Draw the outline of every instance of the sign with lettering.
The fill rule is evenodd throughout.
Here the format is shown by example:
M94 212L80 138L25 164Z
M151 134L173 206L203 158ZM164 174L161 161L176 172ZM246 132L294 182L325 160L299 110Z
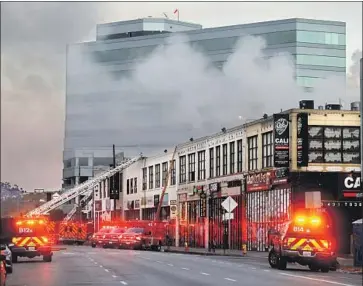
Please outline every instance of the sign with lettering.
M362 198L361 179L360 174L356 173L349 173L343 174L345 173L340 173L339 176L339 187L341 195L344 198L348 198L352 199L353 198L357 198L361 199Z
M246 177L246 192L264 191L268 190L273 186L287 184L288 182L288 178L289 174L288 172L288 168L278 168L274 170L248 174Z
M308 137L308 114L306 113L301 113L297 115L297 166L300 167L308 166L308 150L309 146Z
M289 138L290 134L289 127L290 127L289 114L273 114L274 122L274 167L289 167Z

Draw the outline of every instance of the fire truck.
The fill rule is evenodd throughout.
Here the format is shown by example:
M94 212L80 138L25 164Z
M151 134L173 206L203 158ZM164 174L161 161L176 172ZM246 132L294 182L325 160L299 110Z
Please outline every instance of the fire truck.
M70 222L61 222L59 228L59 241L64 244L74 244L81 245L85 243L87 239L87 228L88 224L86 223Z
M304 266L308 266L313 271L317 271L328 272L335 261L333 245L333 237L330 230L331 226L326 213L315 211L317 210L304 210L296 213L291 221L286 222L280 231L275 231L271 236L272 246L269 252L268 260L271 267L283 270L287 269L287 263L297 263Z
M33 258L39 256L43 256L43 261L47 262L51 262L53 254L52 249L52 245L49 237L49 233L47 228L48 220L41 218L36 218L26 219L20 218L15 220L15 229L12 239L12 244L11 248L12 254L12 262L15 263L18 261L18 257L22 257Z
M120 235L118 243L120 248L128 248L144 250L156 250L160 251L162 246L165 245L165 239L167 231L168 222L153 221L149 221L144 220L140 221L130 221L129 226L124 233Z

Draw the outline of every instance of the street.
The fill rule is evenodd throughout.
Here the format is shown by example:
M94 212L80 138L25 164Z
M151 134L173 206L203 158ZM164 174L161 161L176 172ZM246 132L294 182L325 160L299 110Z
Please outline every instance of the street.
M274 270L270 268L268 264L251 258L236 258L203 256L171 253L92 248L85 246L67 246L66 250L55 253L52 263L43 263L39 257L32 260L20 259L18 264L14 264L14 273L8 276L7 286L48 286L89 285L105 285L110 286L119 285L142 286L148 285L152 286L219 285L267 285L271 286L290 285L298 286L315 285L329 285L358 286L362 285L362 276L358 275L335 272L323 273L319 272L315 273L301 267L289 265L289 269L285 271Z

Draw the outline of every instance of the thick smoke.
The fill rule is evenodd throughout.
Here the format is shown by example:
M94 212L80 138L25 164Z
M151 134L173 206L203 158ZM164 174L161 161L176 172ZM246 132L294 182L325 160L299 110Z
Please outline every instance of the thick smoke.
M306 95L293 81L294 70L291 59L283 54L263 61L264 42L257 38L245 38L238 43L236 50L222 70L216 69L206 56L188 45L186 36L171 38L148 57L135 65L129 64L133 72L123 79L118 79L109 67L101 65L95 57L80 56L85 49L73 50L68 59L68 73L73 79L67 81L69 91L68 104L79 102L78 108L69 108L70 116L82 118L72 123L71 129L112 130L114 135L99 136L99 145L104 146L106 140L115 145L139 145L142 151L159 151L173 144L185 141L190 137L204 136L218 131L222 127L230 127L243 123L247 120L261 118L264 113L271 114L287 108L296 107L299 100L313 98L320 103L331 102L336 103L340 97L347 103L358 98L358 90L347 93L336 80L327 80L313 93ZM55 187L60 185L64 128L66 44L84 41L106 13L98 3L1 3L1 96L1 178L29 189L37 187ZM97 99L102 92L102 100Z
M320 80L313 92L307 93L295 83L293 62L291 56L284 54L270 55L264 54L265 42L261 38L245 36L236 44L235 51L228 59L222 70L216 68L207 56L197 49L190 46L186 35L176 35L166 39L165 43L154 50L152 54L132 66L132 72L126 77L115 80L109 67L100 64L97 57L85 57L84 54L91 55L86 47L73 49L68 60L70 77L69 82L69 101L82 105L78 111L83 113L84 117L71 127L78 130L106 128L112 130L118 129L122 136L112 138L118 145L167 146L186 141L191 137L205 136L217 132L223 127L232 127L243 123L247 120L262 118L265 113L269 114L296 107L300 99L314 99L317 105L325 105L325 103L342 103L349 108L349 102L358 99L358 90L346 90L344 81L334 78ZM104 93L100 100L99 93Z
M362 51L360 50L355 50L352 55L351 59L353 63L351 67L349 68L348 81L349 86L355 88L360 86L360 60L362 57Z

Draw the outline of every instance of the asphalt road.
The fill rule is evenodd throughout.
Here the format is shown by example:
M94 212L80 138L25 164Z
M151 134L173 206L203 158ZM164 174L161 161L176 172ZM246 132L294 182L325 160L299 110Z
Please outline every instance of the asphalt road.
M260 285L279 286L284 285L305 286L309 285L316 286L330 286L334 285L349 286L362 286L362 275L347 274L336 272L323 273L319 272L311 272L306 268L292 266L286 271L272 270L267 263L251 258L239 258L215 257L168 253L125 250L99 249L83 246L78 247L68 246L66 250L55 253L52 263L43 263L39 257L32 260L20 259L18 263L14 265L14 273L8 276L7 286L78 286L99 285L112 286L119 285L142 286L183 286L238 285L251 286Z

